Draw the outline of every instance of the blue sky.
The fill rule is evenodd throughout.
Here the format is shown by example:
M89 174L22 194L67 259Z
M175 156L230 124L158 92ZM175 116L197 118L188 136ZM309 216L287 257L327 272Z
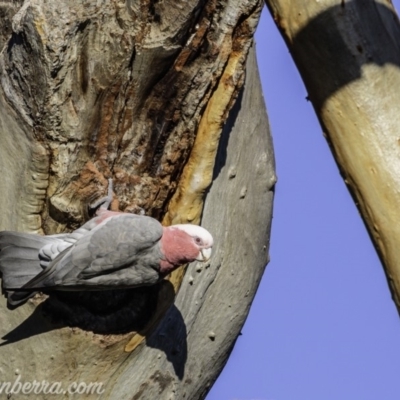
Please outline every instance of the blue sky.
M276 191L270 253L271 257L245 325L227 365L206 400L398 400L400 391L400 328L399 317L392 301L383 271L357 210L339 174L311 105L305 98L307 93L289 53L268 12L265 8L256 36L260 71L273 137L276 156L278 181ZM394 0L395 7L400 10L400 0Z

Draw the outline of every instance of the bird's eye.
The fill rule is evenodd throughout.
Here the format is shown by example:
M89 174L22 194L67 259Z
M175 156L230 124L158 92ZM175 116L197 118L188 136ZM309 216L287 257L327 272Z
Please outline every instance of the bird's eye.
M202 242L202 241L198 236L197 238L196 236L195 241L197 244L201 244Z

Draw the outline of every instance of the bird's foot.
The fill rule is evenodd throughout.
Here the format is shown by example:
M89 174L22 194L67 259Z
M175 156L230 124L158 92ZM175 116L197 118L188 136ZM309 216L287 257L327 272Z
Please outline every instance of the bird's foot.
M105 210L109 209L110 206L113 199L113 179L109 177L108 182L108 191L107 196L102 197L95 202L89 205L90 210L106 209Z

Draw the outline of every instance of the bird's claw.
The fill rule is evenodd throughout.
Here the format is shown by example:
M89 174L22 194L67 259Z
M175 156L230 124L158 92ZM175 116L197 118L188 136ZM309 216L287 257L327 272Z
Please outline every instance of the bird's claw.
M95 210L99 208L107 210L110 206L113 199L113 179L109 177L108 182L108 189L107 196L102 197L93 203L89 205L89 206L91 210Z

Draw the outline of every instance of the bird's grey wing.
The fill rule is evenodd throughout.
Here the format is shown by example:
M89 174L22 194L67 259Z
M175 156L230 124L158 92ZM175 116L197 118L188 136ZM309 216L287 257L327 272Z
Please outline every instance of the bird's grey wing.
M42 269L40 273L39 273L24 285L23 284L22 289L40 289L46 287L51 287L55 286L55 280L60 269L63 264L63 260L68 260L73 246L70 246L58 255L54 260L50 262L46 268Z
M159 277L157 269L161 254L158 246L154 246L159 242L162 235L162 225L154 219L149 217L130 214L122 214L106 220L81 238L73 245L58 256L54 261L50 263L48 268L27 284L27 288L37 288L45 286L106 285L119 285L118 280L123 278L137 280L143 280L149 284ZM129 268L130 272L121 272L127 265L135 268ZM135 269L142 272L134 273Z
M85 260L87 256L86 251L90 253L89 259L93 260L86 268L81 271L81 276L87 278L98 275L100 273L108 273L112 270L116 270L123 266L128 264L134 260L145 256L148 250L152 248L161 239L163 231L160 223L156 220L150 217L128 214L112 218L100 229L95 230L92 236L88 238L88 246L80 243L76 246L72 254L74 261L82 258Z

